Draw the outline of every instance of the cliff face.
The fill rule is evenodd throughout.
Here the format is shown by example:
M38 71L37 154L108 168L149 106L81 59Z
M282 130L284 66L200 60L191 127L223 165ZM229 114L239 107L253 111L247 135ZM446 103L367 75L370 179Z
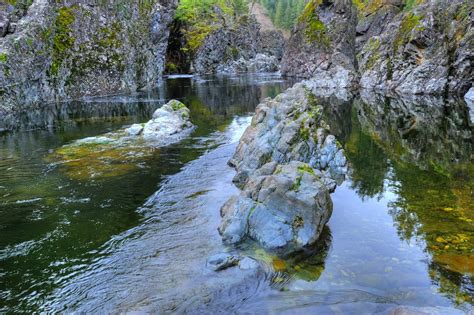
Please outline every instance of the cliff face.
M267 56L275 57L272 63L276 69L278 62L282 58L285 42L283 35L280 31L267 31L261 32L261 27L253 15L246 15L241 17L235 22L223 25L206 36L202 44L197 51L195 58L192 62L196 72L200 74L206 74L220 72L239 72L235 64L239 61L245 64L242 68L247 72L248 68L247 62L254 59L259 54L264 54Z
M282 62L282 73L286 75L307 78L315 78L315 82L321 87L350 87L357 83L355 40L357 19L357 11L350 1L341 0L331 1L314 0L309 2L302 14L289 40Z
M116 0L105 2L35 0L18 20L12 29L11 22L4 37L0 37L0 109L10 109L19 104L23 105L44 103L91 95L100 95L151 87L157 82L164 68L164 58L168 40L169 24L172 20L177 0L136 0L130 1ZM9 24L8 18L2 25Z
M337 0L313 0L306 8L308 18L301 19L293 32L283 62L282 72L287 75L305 77L323 76L327 78L327 73L332 74L324 85L340 86L338 78L347 71L356 70L356 75L360 80L346 80L349 86L384 91L396 91L403 94L443 94L447 92L464 93L471 87L473 74L471 62L474 57L474 45L472 3L464 0L442 1L414 0L383 0L355 1ZM350 62L355 54L357 60L353 63ZM351 14L354 9L357 13Z

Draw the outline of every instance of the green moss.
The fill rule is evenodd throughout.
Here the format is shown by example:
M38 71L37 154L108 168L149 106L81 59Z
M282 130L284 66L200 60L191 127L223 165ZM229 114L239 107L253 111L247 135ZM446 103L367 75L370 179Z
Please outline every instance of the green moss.
M302 176L302 174L298 176L297 177L294 183L291 185L290 190L293 191L297 192L298 191L300 186L301 186L301 182L303 174Z
M300 173L304 173L304 172L308 173L312 175L315 175L313 168L307 164L302 165L298 166L298 170Z
M372 69L375 64L380 58L380 54L379 49L381 44L379 38L371 38L368 43L366 47L366 53L370 55L369 56L365 64L365 69L370 70L368 69Z
M61 65L68 55L68 51L73 48L75 41L74 37L72 35L72 27L71 27L75 20L74 9L77 7L73 6L71 7L63 7L59 9L56 18L54 25L54 32L52 58L52 62L50 70L50 75L54 77L58 75L59 71Z
M330 46L330 40L327 34L327 30L325 25L319 18L317 12L319 5L323 2L320 0L312 0L308 2L299 18L297 22L304 23L305 27L304 31L306 39L311 43L317 43L324 46Z
M171 62L167 62L165 68L166 66L166 72L169 73L177 73L178 71L178 69L177 65Z
M423 0L404 0L404 9L405 11L409 11L416 7L418 5L423 3L425 1Z
M410 41L411 32L415 29L422 30L423 28L419 26L420 22L420 17L412 13L408 13L403 18L394 40L393 45L393 53L396 54L400 46Z
M187 108L184 104L176 100L172 100L170 105L173 110L173 111L177 111L184 108Z
M6 63L8 59L8 55L5 53L0 53L0 63Z

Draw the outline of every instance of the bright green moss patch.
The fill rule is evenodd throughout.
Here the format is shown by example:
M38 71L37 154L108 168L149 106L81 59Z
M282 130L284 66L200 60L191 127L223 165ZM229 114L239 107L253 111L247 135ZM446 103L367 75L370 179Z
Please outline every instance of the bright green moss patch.
M172 100L170 105L173 110L173 111L177 111L183 108L187 108L184 104L176 100Z
M308 2L298 20L298 22L306 24L304 30L306 39L311 43L317 43L326 46L330 46L330 40L327 34L327 30L325 25L319 18L317 12L318 8L321 3L321 0L313 0Z
M0 53L0 63L6 63L8 59L8 57L6 53Z
M307 164L302 165L298 166L298 170L300 173L304 173L304 172L308 173L312 175L315 175L313 168Z
M75 40L72 34L72 24L74 23L75 19L74 11L75 7L72 7L63 7L58 10L57 16L54 24L55 34L53 38L52 65L51 63L50 75L57 76L59 72L60 67L62 63L67 57L67 52L74 47Z

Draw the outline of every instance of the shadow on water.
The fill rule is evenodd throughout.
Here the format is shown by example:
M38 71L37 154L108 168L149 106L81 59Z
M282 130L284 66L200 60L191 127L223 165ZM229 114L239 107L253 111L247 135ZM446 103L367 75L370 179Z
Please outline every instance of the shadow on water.
M273 97L291 84L273 75L209 78L205 80L183 79L167 80L158 90L134 95L116 96L28 109L15 116L2 117L2 127L15 126L18 131L0 135L0 234L0 311L33 311L44 305L56 288L63 286L88 270L90 266L110 255L109 249L120 245L129 238L133 239L135 229L150 221L150 211L137 211L152 194L167 184L168 178L207 152L236 141L249 120L249 116L259 101L268 96ZM116 131L128 125L147 121L155 109L171 98L179 98L189 106L192 113L191 121L198 127L191 136L180 143L161 148L151 148L141 144L127 148L82 147L80 151L67 150L76 140ZM191 208L197 198L185 198L209 189L204 183L197 191L190 192L183 186L177 199L187 199ZM130 266L125 272L135 272L134 266ZM165 230L167 226L158 225L156 229ZM124 237L114 242L118 234ZM142 249L149 244L145 239Z

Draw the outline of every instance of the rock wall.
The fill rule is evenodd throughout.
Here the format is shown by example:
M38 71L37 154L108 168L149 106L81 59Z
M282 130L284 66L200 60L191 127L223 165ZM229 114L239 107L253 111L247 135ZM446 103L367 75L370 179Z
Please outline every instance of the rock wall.
M283 58L281 67L283 75L305 78L316 78L315 82L321 87L337 88L354 86L357 81L355 39L357 20L357 12L351 1L343 0L328 1L312 0L306 7L292 33Z
M344 0L312 0L306 8L291 36L282 64L282 72L286 75L306 78L316 77L322 87L361 87L367 89L384 91L395 91L402 94L425 94L466 93L473 84L472 62L474 55L473 7L472 2L464 0L442 1L419 0L415 1L395 0L348 1Z
M163 70L165 53L169 34L169 25L172 20L177 0L141 0L125 1L121 0L101 1L72 1L34 0L24 16L18 20L13 31L0 39L0 109L7 110L26 105L46 103L91 95L101 95L152 87L157 83Z
M200 74L207 74L219 72L269 72L278 70L278 62L281 58L283 54L285 40L282 33L277 31L269 32L260 32L260 25L252 15L248 16L246 15L241 17L233 25L224 25L208 35L198 50L192 63L195 71ZM257 55L265 55L265 57L260 57L256 60Z
M443 94L447 92L464 93L471 87L473 75L471 62L474 58L474 37L472 9L472 2L459 0L451 1L419 1L419 4L408 10L402 1L385 1L379 8L372 10L362 10L357 29L359 46L358 59L361 76L360 84L363 88L380 90L384 91L393 90L403 94Z

